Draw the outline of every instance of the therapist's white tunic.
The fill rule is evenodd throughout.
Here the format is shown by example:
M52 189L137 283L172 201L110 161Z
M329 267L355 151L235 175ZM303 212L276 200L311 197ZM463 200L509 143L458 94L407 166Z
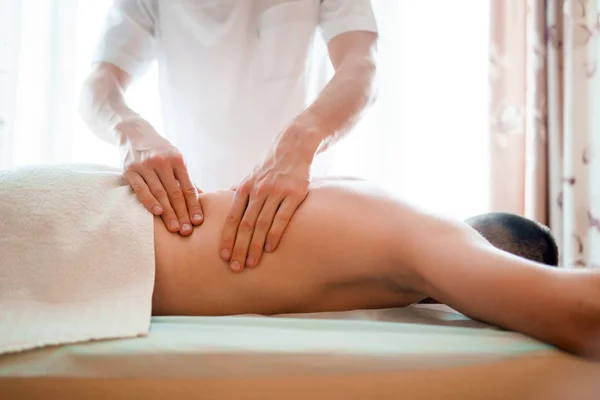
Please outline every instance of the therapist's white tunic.
M308 68L314 35L319 31L326 42L342 32L358 30L377 31L370 0L116 0L106 19L105 28L93 62L110 62L137 78L155 59L158 65L165 135L182 153L197 185L204 190L225 189L240 182L265 157L276 137L294 117L306 107L308 99ZM331 162L326 153L317 157L313 166L313 174L326 174Z

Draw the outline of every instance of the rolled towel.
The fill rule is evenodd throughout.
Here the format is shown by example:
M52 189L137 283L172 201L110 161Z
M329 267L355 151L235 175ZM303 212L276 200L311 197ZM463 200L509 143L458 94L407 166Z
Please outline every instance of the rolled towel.
M38 166L0 171L0 353L14 352L50 345L56 345L102 339L134 337L147 334L149 329L154 276L153 216L145 210L121 178L119 171L110 167L91 165L64 165L60 166Z

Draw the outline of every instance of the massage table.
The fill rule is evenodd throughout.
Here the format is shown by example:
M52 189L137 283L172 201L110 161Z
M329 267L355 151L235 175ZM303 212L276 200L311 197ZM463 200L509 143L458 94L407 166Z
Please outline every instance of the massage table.
M405 309L361 310L349 312L270 316L249 315L224 317L153 317L149 336L131 339L101 341L46 348L0 356L0 399L107 399L128 398L151 399L411 399L600 399L600 364L569 355L520 334L504 331L469 319L448 307L440 305L416 305Z

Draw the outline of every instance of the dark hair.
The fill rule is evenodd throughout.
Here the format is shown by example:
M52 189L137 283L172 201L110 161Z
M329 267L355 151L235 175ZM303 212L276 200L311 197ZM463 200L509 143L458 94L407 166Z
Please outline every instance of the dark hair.
M549 228L532 220L516 214L500 212L481 214L470 218L464 221L473 228L495 247L521 257L540 263L552 266L558 266L559 254L556 242Z

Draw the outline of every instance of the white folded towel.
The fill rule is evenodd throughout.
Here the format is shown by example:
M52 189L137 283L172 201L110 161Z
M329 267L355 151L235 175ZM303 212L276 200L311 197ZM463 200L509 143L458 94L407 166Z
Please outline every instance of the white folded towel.
M118 171L109 167L88 165L64 165L60 166L40 166L0 171L0 353L20 351L37 347L101 339L133 337L149 333L154 272L153 218L141 205L122 180Z

